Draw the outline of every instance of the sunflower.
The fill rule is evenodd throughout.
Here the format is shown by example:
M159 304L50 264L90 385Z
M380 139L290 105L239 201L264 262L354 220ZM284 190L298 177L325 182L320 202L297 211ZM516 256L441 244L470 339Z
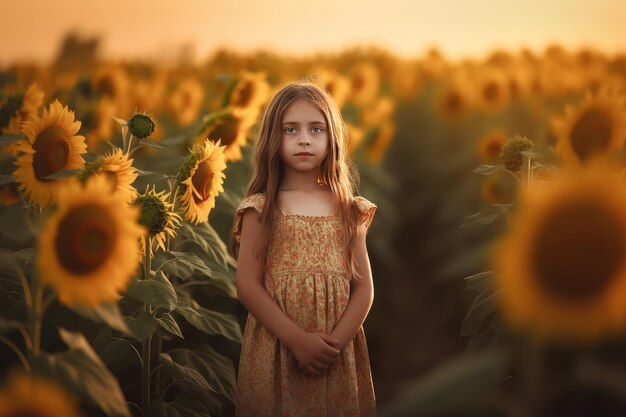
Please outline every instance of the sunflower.
M249 109L254 112L258 112L268 99L270 90L269 84L266 80L266 74L263 72L252 73L254 72L243 71L240 75L236 85L233 89L229 101L229 106L236 108Z
M81 114L80 117L82 123L81 130L84 133L89 150L93 150L100 143L111 138L113 131L113 121L112 117L115 113L115 106L112 101L106 98L102 98L88 106L85 113Z
M226 168L225 155L225 146L221 146L220 142L215 143L207 139L203 144L196 144L190 155L182 166L177 179L179 183L177 198L181 205L185 219L197 224L207 221L210 210L215 206L215 198L219 193L224 191L222 186L225 176L223 172Z
M96 72L92 80L94 89L100 97L105 97L115 103L118 111L124 114L127 106L126 100L129 87L128 88L129 82L127 72L123 67L113 66L109 66L101 69Z
M507 133L502 129L495 129L490 131L481 138L478 143L478 155L483 162L489 163L493 163L497 161L500 154L501 154L503 146L507 139Z
M4 206L7 207L15 204L20 201L20 195L19 191L15 182L11 182L6 184L0 185L0 206Z
M395 101L389 97L380 97L373 103L369 107L364 110L362 118L363 124L366 126L371 126L380 124L387 120L391 119L395 110Z
M208 117L205 122L201 132L195 139L195 143L203 146L206 138L216 141L221 141L221 144L225 146L224 154L227 160L237 161L242 159L241 147L246 145L248 131L254 123L254 119L249 111L235 108L229 108Z
M359 105L365 105L372 101L379 93L381 80L380 79L380 73L377 67L373 63L367 62L363 62L355 67L351 75L351 98Z
M167 82L167 73L162 68L156 68L155 73L150 79L140 78L133 79L131 86L131 95L132 101L131 108L140 109L149 109L153 112L158 113L164 98Z
M492 175L484 178L482 181L480 190L483 201L488 204L504 204L513 201L514 196L515 184L511 184L509 180L511 177L500 175Z
M195 120L197 116L204 98L204 90L202 86L197 80L190 78L186 78L181 82L173 93L169 101L170 108L176 119L179 124L185 126L189 124Z
M524 162L524 156L522 152L529 152L534 150L534 143L529 139L524 136L517 135L506 140L502 146L502 150L498 157L501 161L506 169L515 173L519 172L522 170Z
M30 115L36 115L43 102L44 93L37 84L31 84L24 93L18 93L8 96L0 105L0 131L4 134L19 134L22 122L28 119ZM19 151L19 146L14 143L1 148L0 151L13 155L17 155Z
M342 108L350 94L351 83L347 78L333 71L325 69L319 69L314 71L318 78L321 84L331 96L335 102L338 108Z
M129 159L128 155L123 153L119 148L99 157L95 160L86 164L84 169L77 177L83 182L94 175L102 175L107 176L112 187L111 192L115 192L121 194L126 203L130 203L136 196L136 191L132 184L136 179L138 174L132 164L134 159Z
M175 230L180 224L180 216L174 211L172 203L169 203L170 198L170 194L163 192L157 193L154 188L152 190L148 189L134 200L133 205L139 207L141 211L139 222L142 225L149 231L149 235L153 238L156 243L158 250L159 246L164 252L166 249L165 243L169 237L174 237L176 233ZM142 252L145 252L145 242L142 241ZM152 254L152 246L149 253Z
M374 129L374 136L370 143L371 144L366 151L366 156L372 163L380 163L388 147L395 135L396 131L395 125L392 121L388 121Z
M493 110L505 104L509 99L508 80L505 74L502 70L498 70L494 68L486 68L481 71L475 81L476 87L476 96L478 100L478 104L485 110Z
M28 375L22 372L14 371L9 374L5 389L0 390L0 416L26 416L49 417L80 417L78 404L75 398L58 385L50 380L39 377Z
M115 301L118 297L118 291L124 290L138 266L139 238L145 234L146 230L138 224L139 208L127 206L123 194L110 192L112 185L106 176L93 176L82 186L78 183L67 186L59 191L57 211L48 219L40 235L37 265L41 281L53 287L57 293L59 300L66 305L79 305L94 306L106 301Z
M81 155L86 152L85 138L76 134L80 128L81 122L75 120L74 113L64 106L56 99L48 109L44 109L42 117L31 115L30 119L23 123L22 130L28 139L17 141L20 151L24 153L16 161L17 168L13 174L20 184L19 189L24 191L31 203L35 203L43 207L55 202L58 192L70 182L73 178L53 180L46 177L59 171L69 169L81 169L84 165L84 161Z
M626 321L626 194L615 176L588 172L581 175L526 189L522 195L522 205L511 232L499 245L493 260L498 286L501 290L501 306L504 316L514 325L524 327L540 337L563 341L594 341L605 334L623 332Z
M471 105L473 100L472 93L465 87L465 83L460 80L452 80L450 83L439 97L439 108L444 117L448 119L456 119L466 112Z
M553 131L557 138L557 142L555 150L558 156L563 160L570 163L583 165L597 158L607 156L613 152L619 150L623 147L626 136L626 115L623 96L603 89L596 95L587 94L582 104L576 109L567 106L563 118L554 119L552 123Z
M392 84L393 95L405 99L409 99L415 96L419 91L421 87L421 81L418 72L418 68L416 64L412 62L399 62L394 66L393 74L390 78L391 86Z
M349 123L346 123L346 127L348 132L348 152L352 155L362 142L365 136L365 133L361 127L353 125Z

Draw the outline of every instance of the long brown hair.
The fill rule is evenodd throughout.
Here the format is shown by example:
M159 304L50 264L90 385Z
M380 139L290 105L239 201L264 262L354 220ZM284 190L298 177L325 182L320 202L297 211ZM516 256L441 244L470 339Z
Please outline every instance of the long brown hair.
M329 130L329 145L327 154L320 166L320 180L329 186L340 207L340 217L343 226L346 267L352 277L357 277L356 263L352 249L352 244L356 234L359 215L358 210L353 202L354 192L358 185L358 173L347 152L347 128L339 110L326 91L311 82L294 82L284 86L277 92L268 105L261 120L259 133L254 149L253 172L244 197L259 193L264 193L265 203L260 218L263 227L256 257L264 266L275 224L275 215L278 205L278 189L285 172L279 154L279 150L282 138L282 120L287 109L298 100L306 100L314 105L324 114ZM233 236L231 245L234 255L238 254L238 245Z

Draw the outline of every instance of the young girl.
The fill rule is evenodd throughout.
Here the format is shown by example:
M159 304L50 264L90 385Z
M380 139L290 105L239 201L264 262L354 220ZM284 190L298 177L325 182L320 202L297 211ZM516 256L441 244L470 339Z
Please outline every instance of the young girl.
M254 170L244 199L236 212L233 233L233 250L238 256L237 285L238 297L249 312L244 333L238 377L236 411L239 417L294 416L374 416L376 411L367 345L362 325L372 305L373 287L365 236L376 209L367 199L353 196L355 181L346 149L346 127L336 106L326 92L311 83L292 83L278 91L265 111L255 149Z

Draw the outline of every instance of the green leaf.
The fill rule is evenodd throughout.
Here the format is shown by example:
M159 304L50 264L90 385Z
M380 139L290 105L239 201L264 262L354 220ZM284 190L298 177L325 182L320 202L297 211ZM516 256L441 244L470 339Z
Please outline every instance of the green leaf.
M34 370L38 371L63 384L75 393L97 406L108 416L131 416L126 401L116 378L110 372L91 347L83 335L78 333L73 333L60 328L59 333L62 339L69 348L66 352L52 354L42 353L34 359Z
M179 305L176 309L189 323L198 329L208 334L224 336L229 339L236 342L241 343L242 339L241 329L238 322L234 316L227 314L209 310L198 305L195 301L191 300L192 305Z
M219 354L209 347L205 345L200 350L194 351L186 349L175 349L163 354L159 355L159 362L167 369L172 372L175 379L185 379L197 388L217 392L234 402L235 396L236 378L234 366L230 359Z
M496 311L499 292L491 288L486 288L475 298L471 306L462 323L460 335L462 337L469 336L476 333L482 329L480 327L483 322L486 319Z
M465 282L466 280L468 290L473 291L482 291L489 287L493 287L494 283L495 273L492 271L484 271L464 278Z
M176 307L177 303L177 296L173 286L162 271L158 271L152 279L144 280L133 280L127 289L126 294L137 300L154 307L162 307L170 311Z
M12 175L8 175L2 174L4 175L0 175L0 185L3 185L11 183L15 181L15 177Z
M160 399L155 400L151 402L146 411L146 417L199 417L224 416L223 407L219 399L218 394L214 394L210 391L201 392L194 390L188 392L184 390L180 390L173 402L168 403Z
M66 170L61 170L47 176L43 178L49 180L59 180L64 179L75 176L76 175L82 170L78 169L64 169Z
M6 134L0 135L0 147L3 147L14 143L22 139L26 139L26 136L22 134L16 134L10 133L12 134Z
M154 333L157 327L158 323L156 319L151 315L145 311L143 311L136 317L126 317L128 327L131 329L131 336L137 340L137 341L141 342Z
M127 121L117 117L113 116L110 117L119 124L123 126L125 126L127 125Z
M472 171L474 173L482 175L491 175L499 172L505 169L503 165L480 165L480 166Z
M165 252L159 251L155 257L155 263L159 265L157 271L161 269L170 275L173 275L183 280L187 280L192 275L195 270L207 276L212 276L212 272L202 260L196 255L192 253L171 251L169 252Z
M92 308L80 306L72 306L71 309L81 316L92 320L98 322L104 323L114 329L131 336L131 331L127 325L117 303L103 303Z
M155 176L159 178L160 179L164 179L168 177L168 176L158 172L149 171L145 170L140 170L142 169L135 168L135 169L139 175L144 176Z
M509 209L514 205L512 204L493 204L486 207L481 208L479 212L465 217L464 221L461 227L466 227L471 225L478 224L485 225L491 223L502 216L508 214Z
M0 317L0 334L7 333L17 329L24 328L23 324L15 320L3 319L5 318Z
M528 159L532 159L541 157L542 155L542 154L532 151L522 151L521 154Z
M387 403L391 404L380 411L380 417L399 417L419 415L476 415L488 406L487 401L495 395L498 381L505 374L510 355L503 351L491 351L470 356L466 355L448 362L428 375L408 383L396 398Z
M139 145L139 146L144 147L148 147L158 149L162 149L167 147L162 144L148 139L143 139L145 140L140 140Z
M167 313L163 313L161 316L156 318L159 325L167 331L183 339L184 339L182 333L178 324L171 314Z

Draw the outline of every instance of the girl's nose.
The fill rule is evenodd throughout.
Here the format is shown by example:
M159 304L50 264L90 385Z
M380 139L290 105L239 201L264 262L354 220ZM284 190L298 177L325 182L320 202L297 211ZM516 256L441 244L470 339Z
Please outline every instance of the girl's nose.
M302 133L299 137L299 144L304 145L312 143L307 133Z

